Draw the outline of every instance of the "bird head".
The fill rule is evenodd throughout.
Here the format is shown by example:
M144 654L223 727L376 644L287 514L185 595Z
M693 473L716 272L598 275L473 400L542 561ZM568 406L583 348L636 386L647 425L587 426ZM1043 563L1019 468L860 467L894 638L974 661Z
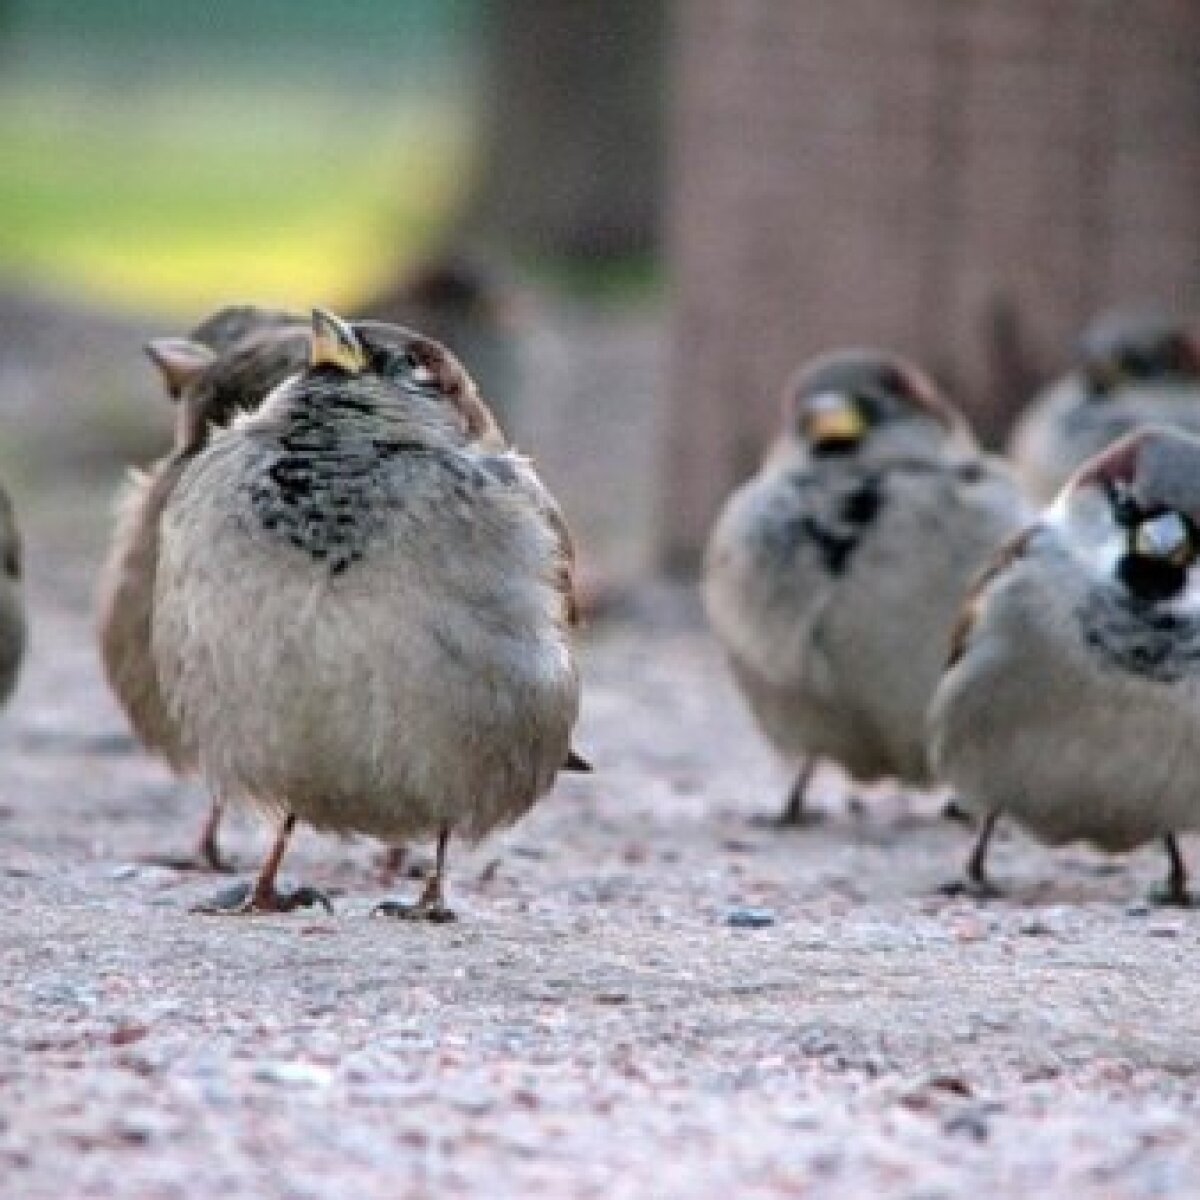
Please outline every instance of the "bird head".
M1161 383L1200 384L1200 332L1183 321L1154 313L1114 313L1096 320L1083 335L1080 346L1080 369L1092 399L1100 401L1110 399L1124 387Z
M1193 570L1200 556L1200 439L1166 427L1146 426L1128 435L1079 468L1048 513L1048 520L1063 530L1069 547L1096 572L1116 579L1137 599L1149 603L1172 602L1186 609L1200 611L1200 579Z
M307 326L280 322L245 328L240 338L219 351L193 337L156 339L147 345L146 352L158 368L169 396L178 402L174 449L176 453L193 453L206 443L210 426L227 426L237 413L255 410L273 388L305 365L309 353Z
M971 441L962 418L949 405L931 379L911 363L894 354L870 350L845 350L822 355L800 368L785 387L784 408L788 436L799 440L813 456L882 456L920 454L954 441Z
M229 350L249 336L275 329L293 329L307 326L307 319L304 315L256 303L238 303L219 308L207 316L192 329L188 336L190 340L209 347L219 354Z
M473 381L456 357L443 345L408 328L374 321L348 322L323 309L313 309L306 379L334 383L346 398L356 397L390 420L403 422L413 436L464 443L477 442L503 448L504 437Z

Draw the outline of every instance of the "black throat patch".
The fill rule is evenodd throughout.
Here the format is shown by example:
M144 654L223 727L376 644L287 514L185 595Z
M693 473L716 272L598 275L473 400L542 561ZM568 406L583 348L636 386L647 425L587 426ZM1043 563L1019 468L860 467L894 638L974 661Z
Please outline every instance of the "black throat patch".
M838 576L846 571L865 531L873 524L884 502L884 491L881 479L876 473L864 477L842 496L829 516L824 518L806 514L800 521L803 532L821 554L823 564L831 575Z

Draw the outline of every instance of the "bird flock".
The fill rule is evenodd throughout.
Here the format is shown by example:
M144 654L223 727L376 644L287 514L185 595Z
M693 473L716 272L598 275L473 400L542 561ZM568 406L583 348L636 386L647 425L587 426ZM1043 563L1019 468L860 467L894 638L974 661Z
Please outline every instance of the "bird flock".
M512 447L469 373L446 345L403 325L238 305L218 310L184 337L156 339L146 348L177 408L171 452L128 480L99 584L97 640L105 676L140 744L180 775L201 777L211 798L194 854L165 861L225 869L219 829L226 804L252 805L275 827L275 840L254 881L223 889L197 911L248 915L330 903L313 887L280 888L277 877L296 824L378 838L396 859L414 839L435 838L438 856L417 899L378 904L379 916L440 922L454 919L444 891L450 838L476 840L524 815L564 770L591 770L571 741L579 710L573 546L563 515L529 460ZM739 689L768 743L797 769L778 824L807 822L806 792L818 762L836 763L852 780L948 787L979 832L963 873L948 888L982 898L998 892L985 869L989 840L1004 815L1050 846L1080 839L1116 853L1159 839L1169 860L1162 902L1191 902L1177 835L1200 824L1200 338L1181 321L1143 317L1100 320L1083 338L1074 368L1031 404L1013 435L1011 463L981 452L962 417L923 370L894 354L865 348L832 352L803 365L783 388L780 431L757 473L729 497L710 535L701 577L706 614ZM0 702L13 691L26 641L19 536L9 500L0 491Z
M1002 814L1051 846L1081 839L1115 853L1161 838L1170 866L1159 900L1179 905L1191 901L1176 834L1200 825L1200 438L1200 340L1182 324L1156 317L1106 318L1085 334L1076 367L1032 404L1016 433L1012 466L979 451L961 419L923 371L894 355L864 350L830 354L802 368L784 390L781 433L758 474L730 497L712 533L705 560L704 591L708 615L742 693L767 739L799 769L780 822L803 822L805 790L817 759L832 760L856 780L948 785L980 830L963 876L947 888L982 898L998 893L985 868L989 841Z

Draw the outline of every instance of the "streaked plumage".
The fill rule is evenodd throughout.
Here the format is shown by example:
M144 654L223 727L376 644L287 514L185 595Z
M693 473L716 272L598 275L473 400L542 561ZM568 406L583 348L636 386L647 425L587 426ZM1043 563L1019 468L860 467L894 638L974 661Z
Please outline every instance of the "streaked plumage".
M294 816L321 829L371 834L388 842L439 834L439 867L417 911L442 916L441 871L445 840L454 832L473 840L525 813L567 763L580 690L571 648L571 550L560 513L526 459L510 449L463 368L444 347L409 330L370 322L348 326L328 314L314 314L313 365L277 391L256 414L239 418L187 464L165 508L153 610L153 650L161 686L186 747L217 794L249 801L280 821L280 855ZM248 910L292 907L274 888L275 856L243 907Z
M983 560L1025 517L1023 504L1003 467L978 452L962 422L924 374L892 354L849 350L818 359L798 373L785 390L784 428L758 474L732 495L715 525L706 554L703 590L710 623L728 654L735 677L765 735L781 755L805 763L781 820L799 820L810 766L816 758L833 759L860 782L889 777L919 786L929 781L924 732L924 714L944 659L950 628L964 589Z
M150 645L154 587L159 551L159 525L165 507L187 465L206 446L212 426L227 424L237 412L253 409L273 387L307 361L307 327L285 324L269 309L256 327L250 306L221 310L205 321L186 339L159 339L146 347L178 405L172 452L142 472L133 472L121 497L112 543L101 573L98 604L98 643L105 675L137 738L149 751L161 755L176 773L187 774L195 768L194 758L182 743L177 724L163 702ZM217 840L222 801L215 795L193 859L166 858L173 863L195 863L217 869L222 865ZM237 325L236 338L213 337L213 331ZM215 347L198 340L197 335L212 337Z
M973 889L988 890L984 857L996 816L1005 813L1050 846L1082 839L1110 852L1126 851L1155 838L1165 838L1172 865L1167 898L1185 900L1185 877L1173 834L1200 825L1200 573L1195 566L1200 547L1200 440L1156 427L1129 436L1080 469L1050 508L1005 548L978 581L962 615L948 666L930 711L931 753L939 773L956 788L961 804L989 818L966 872Z

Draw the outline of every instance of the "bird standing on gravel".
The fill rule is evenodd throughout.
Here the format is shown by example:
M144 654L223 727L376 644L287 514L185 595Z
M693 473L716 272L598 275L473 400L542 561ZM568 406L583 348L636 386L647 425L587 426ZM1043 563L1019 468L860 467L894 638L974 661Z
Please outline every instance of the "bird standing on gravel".
M984 867L989 840L999 815L1006 812L1048 845L1084 839L1114 853L1161 837L1171 866L1161 900L1180 904L1188 902L1186 873L1174 834L1200 826L1200 570L1200 439L1154 427L1129 436L1080 469L1046 513L999 552L969 597L930 714L931 754L939 774L955 786L962 803L986 818L967 867L965 887L983 896L993 892Z
M803 763L778 823L795 826L805 820L804 795L818 757L833 759L860 782L889 777L918 786L929 782L924 721L959 603L975 571L1025 517L1024 505L1004 468L977 451L964 424L925 374L895 355L854 349L819 357L796 374L784 392L784 428L759 473L730 497L712 532L705 559L704 596L711 625L727 652L733 673L762 731L781 754Z
M1019 472L1040 500L1049 501L1081 464L1142 424L1158 424L1200 435L1200 332L1182 321L1158 315L1115 314L1096 321L1082 337L1078 365L1037 399L1018 423L1012 439L1013 457Z
M279 821L277 842L252 887L206 906L206 911L283 911L321 899L311 888L284 893L275 885L278 868L297 818L321 829L366 833L391 842L436 834L437 865L416 905L381 905L385 914L447 920L443 888L446 847L453 832L474 839L519 817L551 786L560 768L582 765L568 743L578 710L579 684L570 644L572 551L563 518L526 459L510 450L468 375L444 347L407 329L369 322L350 325L329 313L315 311L308 368L275 391L257 414L239 419L188 462L164 509L151 638L160 686L186 746L216 794L250 801Z
M275 385L306 363L308 351L307 324L286 323L273 311L243 306L221 310L197 327L189 338L165 338L152 341L146 348L178 406L172 452L143 472L134 472L120 502L115 534L101 574L98 605L98 644L106 678L139 741L149 750L162 756L177 774L191 773L196 764L164 702L151 649L152 608L159 551L159 528L164 508L186 467L208 442L212 427L227 425L237 412L253 409ZM223 802L214 796L194 855L163 855L150 859L168 866L226 870L217 842Z

